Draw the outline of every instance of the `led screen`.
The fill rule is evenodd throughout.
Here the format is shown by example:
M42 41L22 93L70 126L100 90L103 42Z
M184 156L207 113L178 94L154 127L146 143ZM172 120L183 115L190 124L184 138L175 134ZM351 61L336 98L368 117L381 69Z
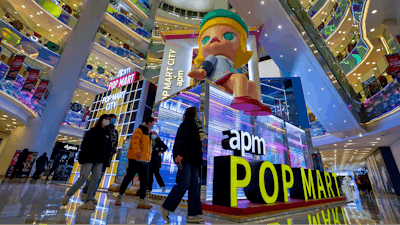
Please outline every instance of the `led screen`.
M289 151L289 157L290 165L292 168L301 167L306 168L310 168L310 158L308 153L308 149L306 136L305 131L292 125L288 123L286 123L286 128L287 136Z
M168 191L163 194L155 179L153 182L153 194L167 195L175 184L177 168L173 160L173 152L172 152L176 134L180 124L182 123L183 115L187 108L194 106L198 108L200 107L200 98L201 86L197 86L161 103L155 107L154 116L157 120L157 122L154 128L158 133L162 141L169 147L167 152L162 155L162 165L160 172Z

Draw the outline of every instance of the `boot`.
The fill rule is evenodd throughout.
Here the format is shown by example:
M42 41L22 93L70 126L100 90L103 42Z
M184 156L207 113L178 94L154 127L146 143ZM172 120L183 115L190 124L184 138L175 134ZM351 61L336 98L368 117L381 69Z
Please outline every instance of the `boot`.
M97 206L90 201L88 201L83 205L82 205L81 209L94 210L96 207Z
M145 209L149 209L153 207L147 203L144 199L140 199L138 204L137 208Z
M198 215L196 216L188 216L187 221L189 223L198 223L206 221Z
M121 206L122 202L123 195L119 194L116 201L115 205L117 206Z
M170 221L169 217L170 211L167 210L161 206L161 212L163 219L167 221L168 223Z
M62 206L66 206L69 202L70 196L66 195L65 195L62 200Z

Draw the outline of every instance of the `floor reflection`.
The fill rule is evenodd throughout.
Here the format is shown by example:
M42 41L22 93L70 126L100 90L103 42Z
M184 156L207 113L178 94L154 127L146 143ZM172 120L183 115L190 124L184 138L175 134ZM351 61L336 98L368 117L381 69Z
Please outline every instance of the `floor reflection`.
M91 224L95 225L116 224L167 224L162 218L160 212L160 202L154 206L151 210L137 209L137 205L138 199L126 196L122 206L115 206L116 195L107 193L99 192L95 195L98 202L96 209L92 211L81 209L80 190L71 198L69 204L65 207L61 207L61 200L68 189L68 187L41 180L36 182L28 180L15 180L11 181L5 180L0 183L0 223L5 224ZM292 214L285 218L274 218L276 222L270 219L268 221L257 221L251 223L280 224L396 224L400 223L400 202L398 196L393 196L378 194L373 198L362 198L345 206L316 211L306 214ZM171 224L179 225L186 224L186 209L180 209L171 215ZM232 224L233 222L229 220L222 219L213 215L205 214L206 224Z

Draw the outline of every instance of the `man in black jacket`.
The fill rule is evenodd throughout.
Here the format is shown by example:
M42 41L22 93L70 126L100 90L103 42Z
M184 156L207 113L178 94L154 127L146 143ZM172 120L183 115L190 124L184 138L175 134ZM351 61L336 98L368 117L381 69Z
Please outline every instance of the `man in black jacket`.
M166 188L162 178L160 174L161 163L162 159L161 158L161 154L162 154L168 150L168 146L163 142L157 134L156 132L152 132L151 135L151 139L153 140L152 147L152 155L150 163L149 173L148 188L149 192L153 191L152 190L153 180L153 174L154 174L159 185L162 189L163 192L166 192Z
M27 158L29 154L29 151L26 147L18 157L18 159L16 163L13 168L13 171L10 177L10 180L15 177L18 177L18 175L21 179L22 173L22 171L24 167L24 163L25 163Z

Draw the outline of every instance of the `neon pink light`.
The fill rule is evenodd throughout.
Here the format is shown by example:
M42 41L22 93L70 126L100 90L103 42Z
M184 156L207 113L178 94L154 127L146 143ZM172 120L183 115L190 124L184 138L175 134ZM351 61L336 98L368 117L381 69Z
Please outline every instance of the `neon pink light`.
M109 82L108 89L106 90L113 90L113 89L121 87L132 83L138 80L139 80L140 74L141 73L135 72L132 73L119 78L113 80Z

